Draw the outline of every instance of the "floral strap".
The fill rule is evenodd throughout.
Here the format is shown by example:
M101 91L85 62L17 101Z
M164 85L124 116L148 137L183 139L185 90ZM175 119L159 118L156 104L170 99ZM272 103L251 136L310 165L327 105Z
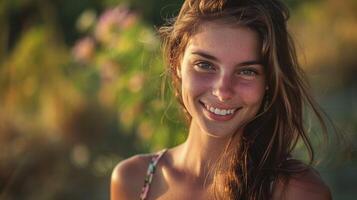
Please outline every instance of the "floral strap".
M148 167L145 179L143 188L142 189L140 196L140 200L144 200L147 198L148 192L150 188L150 185L152 181L154 173L155 173L156 167L157 164L159 160L167 150L168 149L164 149L157 153L153 156Z

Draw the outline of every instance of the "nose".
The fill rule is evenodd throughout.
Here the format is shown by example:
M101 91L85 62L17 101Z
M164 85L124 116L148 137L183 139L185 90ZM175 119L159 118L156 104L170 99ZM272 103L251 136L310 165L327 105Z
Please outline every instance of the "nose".
M227 101L233 98L234 93L232 79L229 75L226 74L219 77L216 82L213 89L213 95L217 97L221 102Z

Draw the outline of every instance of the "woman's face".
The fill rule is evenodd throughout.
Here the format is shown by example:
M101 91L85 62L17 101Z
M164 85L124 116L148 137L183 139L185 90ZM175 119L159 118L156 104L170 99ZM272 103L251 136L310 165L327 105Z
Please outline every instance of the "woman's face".
M265 91L265 77L264 68L261 62L260 51L261 45L257 33L249 28L240 26L232 26L227 24L216 22L205 22L200 27L196 34L191 37L185 49L181 63L181 67L177 72L182 82L182 97L184 105L189 113L192 117L192 121L200 130L212 136L221 137L229 136L245 126L246 123L255 117L261 105Z

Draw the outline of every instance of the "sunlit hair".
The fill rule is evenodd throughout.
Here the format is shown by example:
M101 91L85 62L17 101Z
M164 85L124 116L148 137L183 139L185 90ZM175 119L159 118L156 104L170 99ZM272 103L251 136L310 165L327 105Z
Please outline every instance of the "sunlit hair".
M326 127L318 106L308 92L304 74L298 64L294 45L288 32L286 24L289 17L288 8L278 0L186 0L183 5L177 17L159 30L163 38L163 47L169 73L173 83L176 97L185 110L181 95L181 81L176 72L180 65L187 43L200 27L202 23L209 21L225 22L234 25L247 27L257 32L262 43L261 55L266 74L266 81L269 88L266 92L264 101L268 102L268 106L262 106L256 117L245 126L244 133L240 137L238 144L232 142L228 145L235 148L227 148L214 170L213 193L217 199L236 199L255 200L270 199L272 182L276 178L287 180L289 176L307 169L309 165L304 165L297 161L288 159L300 138L305 145L309 156L310 165L314 159L313 149L304 126L303 116L305 107L310 107L326 133ZM191 118L186 110L185 111L189 122Z

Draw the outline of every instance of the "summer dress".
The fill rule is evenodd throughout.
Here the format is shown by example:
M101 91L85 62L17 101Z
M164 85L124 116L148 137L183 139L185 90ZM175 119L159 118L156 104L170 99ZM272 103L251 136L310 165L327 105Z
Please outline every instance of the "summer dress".
M141 192L140 196L140 200L146 200L150 187L153 177L153 176L155 172L157 163L167 150L168 149L164 149L154 155L151 160L148 167L144 183L144 185Z

